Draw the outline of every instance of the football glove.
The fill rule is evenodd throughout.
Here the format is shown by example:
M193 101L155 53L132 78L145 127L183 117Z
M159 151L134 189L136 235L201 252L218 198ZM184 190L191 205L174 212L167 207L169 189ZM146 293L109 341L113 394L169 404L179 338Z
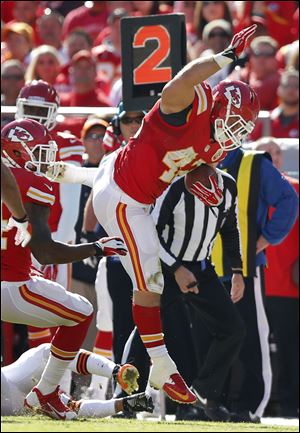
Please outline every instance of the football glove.
M255 33L257 26L258 25L254 24L253 25L242 30L233 36L232 40L228 48L227 48L221 53L214 55L214 59L222 69L226 65L234 61L234 62L238 60L247 46L247 42L250 37Z
M128 251L126 246L121 238L117 237L105 237L93 243L96 250L96 256L100 255L101 256L110 256L119 255L124 256L126 255Z
M10 218L6 227L4 227L3 231L8 231L15 227L17 230L14 238L15 242L15 245L20 245L24 247L28 244L31 238L31 235L28 230L28 218L26 214L25 217L21 219L18 219L12 216Z
M50 280L55 282L57 280L58 268L57 264L49 264L45 265L42 265L41 268L41 272L43 273L43 277L48 280Z
M217 182L213 175L209 176L209 179L211 184L211 188L207 188L199 181L195 182L190 188L190 192L191 192L201 201L207 206L218 206L222 203L223 199L223 182L222 178L218 173L218 180Z

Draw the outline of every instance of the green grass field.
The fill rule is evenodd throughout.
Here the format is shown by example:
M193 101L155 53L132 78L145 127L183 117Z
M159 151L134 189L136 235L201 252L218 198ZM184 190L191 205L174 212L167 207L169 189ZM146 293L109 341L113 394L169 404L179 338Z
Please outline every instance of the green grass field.
M151 421L112 419L97 419L99 420L86 419L64 422L51 420L41 416L36 416L30 417L26 416L12 417L1 417L1 431L4 432L295 432L299 431L298 427L284 426L272 426L261 424L241 424L198 422L179 421L175 422L161 421Z

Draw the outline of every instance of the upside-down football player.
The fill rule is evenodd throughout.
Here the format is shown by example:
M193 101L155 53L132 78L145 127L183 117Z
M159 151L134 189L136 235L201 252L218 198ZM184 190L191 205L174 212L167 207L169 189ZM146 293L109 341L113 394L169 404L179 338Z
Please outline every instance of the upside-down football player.
M93 185L93 204L95 213L100 223L109 234L115 234L123 238L129 251L128 256L120 259L132 280L134 289L133 302L133 317L143 342L152 361L149 379L150 386L163 390L172 399L180 403L196 403L196 397L186 385L168 353L164 340L160 315L160 297L163 290L163 280L159 258L159 243L154 223L148 209L175 178L192 170L203 163L214 165L224 158L228 152L241 146L243 139L252 131L259 112L259 105L257 96L250 86L239 81L229 82L223 81L212 90L205 80L226 65L237 60L247 45L247 41L255 32L256 24L234 35L230 45L225 51L210 57L195 60L186 65L163 89L161 97L145 117L141 127L135 136L131 138L126 146L114 152L104 160L99 169L82 169L58 163L50 175L58 181ZM206 188L199 181L194 187L195 194L208 206L220 204L223 198L220 176L217 181L210 176L211 188ZM187 289L192 292L198 290L196 285Z
M13 363L1 368L1 415L4 416L24 414L24 399L34 385L38 383L40 379L50 354L51 344L44 343L23 353L19 359ZM130 412L145 411L152 412L154 407L151 397L143 393L136 394L121 398L108 400L86 400L74 401L62 389L59 395L61 400L65 404L77 413L79 418L88 417L93 417L100 418L112 415L124 410ZM120 366L108 359L100 355L80 349L75 357L68 366L68 369L83 375L94 374L110 378L114 377L128 395L137 389L137 378L133 373L131 382L122 380L120 373ZM129 371L131 365L125 364L122 369Z

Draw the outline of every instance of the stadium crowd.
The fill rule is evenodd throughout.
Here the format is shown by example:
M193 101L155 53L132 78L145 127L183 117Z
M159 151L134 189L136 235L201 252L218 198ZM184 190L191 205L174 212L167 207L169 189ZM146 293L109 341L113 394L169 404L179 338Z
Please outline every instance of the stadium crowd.
M235 34L245 27L257 24L256 32L243 56L235 63L230 63L206 80L212 88L224 79L239 80L250 85L256 93L265 116L260 116L245 145L245 151L267 152L273 163L265 162L258 187L250 192L266 209L268 220L276 223L276 237L270 230L268 241L260 239L252 259L242 257L243 263L253 261L262 273L259 304L256 295L232 300L237 306L223 344L237 353L236 359L232 356L217 378L224 388L219 390L217 409L169 403L166 409L176 414L178 420L217 419L225 406L237 415L230 420L258 422L263 415L299 417L299 318L298 314L299 296L299 221L294 222L294 202L280 203L266 178L271 175L274 188L283 178L299 193L298 173L283 172L292 170L285 161L288 145L299 137L299 4L292 1L1 1L1 106L17 106L16 119L31 118L43 123L51 132L58 146L58 159L78 167L95 168L113 151L125 145L141 126L146 111L135 112L125 111L122 102L121 40L120 22L122 18L177 13L185 14L188 61L223 52ZM140 370L140 390L146 390L148 360L139 343L133 344L135 326L131 310L132 283L117 256L103 257L96 255L74 264L59 263L33 264L46 278L60 283L73 294L84 295L97 311L81 347L113 360L117 364L132 362ZM167 347L176 353L176 363L185 381L197 391L196 381L209 387L202 377L206 356L220 337L214 328L207 327L200 310L195 312L191 299L182 294L172 294L173 280L161 302L163 323L174 340L166 338ZM95 242L106 235L93 212L91 189L87 186L52 183L55 200L48 221L53 240L71 245ZM2 366L11 364L28 349L50 342L56 329L2 323ZM124 393L108 377L77 375L79 368L65 371L62 388L76 398L105 399L113 396L124 397ZM59 107L117 107L116 115L63 116L56 113ZM169 250L175 261L171 269L180 288L176 270L188 261L203 262L200 252L209 229L208 220L203 218L201 248L197 249L193 260ZM255 290L256 271L250 271L241 268L247 293ZM53 111L39 107L29 107L36 94L43 96L54 106ZM178 324L171 320L170 303L174 314L183 314L186 334L177 329ZM238 181L239 169L226 160L218 167L227 171ZM225 267L219 276L225 288L232 279ZM1 130L14 119L12 115L2 113ZM241 317L247 326L238 333L232 332ZM181 217L176 217L175 208L173 218L189 219L188 209L181 209ZM218 270L218 250L213 250L211 260ZM164 225L156 221L162 245ZM249 216L247 224L255 224L256 210ZM188 252L191 232L184 239L184 247ZM265 226L259 222L257 234L264 233ZM160 398L152 391L158 407ZM165 258L163 253L160 258L167 269ZM124 410L125 416L133 416L132 412ZM187 341L192 349L187 354ZM281 205L285 210L276 214ZM196 208L192 212L207 212ZM187 224L182 230L192 230ZM221 227L215 226L215 236ZM261 403L261 410L253 416ZM258 361L253 355L254 350L258 355ZM164 211L155 209L153 214ZM191 323L194 331L190 334Z

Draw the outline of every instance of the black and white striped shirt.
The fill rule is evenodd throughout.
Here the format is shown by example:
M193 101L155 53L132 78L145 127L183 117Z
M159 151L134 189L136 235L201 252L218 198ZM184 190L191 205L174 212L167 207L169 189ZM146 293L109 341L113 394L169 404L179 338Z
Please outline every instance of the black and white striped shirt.
M237 268L241 268L240 238L237 220L237 189L235 180L225 172L218 170L222 176L224 185L224 201L217 207L210 207L206 206L186 189L184 183L184 177L175 180L165 192L157 201L152 214L156 224L161 246L160 251L160 257L163 262L174 271L181 265L181 262L198 262L210 257L213 244L218 232L220 232L223 242L224 248L231 260L231 267Z

